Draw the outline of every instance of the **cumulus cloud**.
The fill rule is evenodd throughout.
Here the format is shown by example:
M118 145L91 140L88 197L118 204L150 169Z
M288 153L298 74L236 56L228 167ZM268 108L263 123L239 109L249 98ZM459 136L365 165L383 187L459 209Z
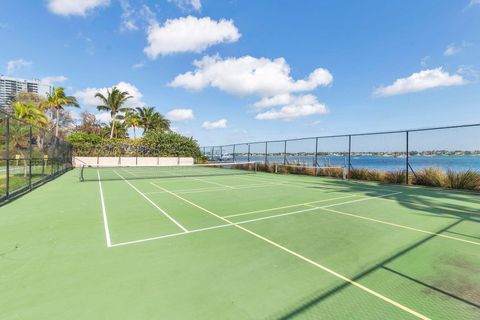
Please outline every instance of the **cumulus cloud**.
M166 114L166 118L170 120L175 122L179 122L186 121L194 119L193 109L173 109Z
M52 86L57 83L61 83L66 81L68 78L64 76L49 76L41 79L41 82L47 85Z
M374 95L379 96L390 96L422 91L438 87L455 86L466 84L466 80L459 74L450 74L439 67L439 68L423 70L413 74L408 77L398 79L392 84L385 87L381 86L374 91Z
M227 120L225 119L221 119L217 121L211 121L213 122L207 121L203 122L202 127L203 128L208 130L224 128L227 128Z
M96 88L87 88L78 91L74 93L74 94L82 105L88 107L96 107L100 103L99 99L95 98L95 93L99 92L105 95L107 94L107 90L111 90L112 87ZM137 87L127 82L120 82L115 85L120 91L127 91L133 98L126 101L126 106L132 107L136 107L140 106L144 104L142 101L143 95Z
M7 62L7 68L6 72L7 74L11 74L16 71L23 68L27 68L32 66L33 62L22 59L17 59L15 60L11 60Z
M155 59L159 55L165 55L184 52L201 52L209 47L220 43L237 41L241 36L233 21L222 19L218 21L213 20L209 17L199 18L190 16L174 19L169 19L162 25L156 22L150 25L147 34L148 45L144 50L148 57Z
M186 11L192 11L190 10L200 11L202 6L200 0L169 0L169 2L173 2L178 7L183 10Z
M273 97L268 99L262 99L258 104L261 108L284 105L282 107L271 109L265 112L258 113L256 116L256 120L277 120L290 121L294 119L319 114L324 114L328 112L328 109L326 105L319 102L315 96L308 94L310 95Z
M84 16L90 11L98 7L107 6L110 4L110 0L48 0L47 6L50 11L55 14L64 16L75 15L80 16Z
M177 76L169 85L173 87L180 87L193 90L201 90L208 86L214 87L226 92L237 95L245 95L270 96L295 92L310 91L320 86L326 86L332 83L333 77L328 70L321 68L314 70L306 79L300 80L294 80L290 75L290 68L285 59L281 58L272 60L267 58L257 58L250 56L246 56L238 58L229 58L223 59L218 56L206 56L199 60L194 61L195 70Z

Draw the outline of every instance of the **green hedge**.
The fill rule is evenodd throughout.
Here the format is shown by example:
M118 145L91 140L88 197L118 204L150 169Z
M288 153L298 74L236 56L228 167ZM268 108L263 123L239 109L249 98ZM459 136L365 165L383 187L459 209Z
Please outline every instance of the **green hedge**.
M196 140L173 132L166 132L152 131L147 133L144 137L135 140L127 139L114 139L104 138L94 134L82 133L71 134L67 139L73 146L73 155L76 156L173 156L192 157L199 160L201 156L200 148Z

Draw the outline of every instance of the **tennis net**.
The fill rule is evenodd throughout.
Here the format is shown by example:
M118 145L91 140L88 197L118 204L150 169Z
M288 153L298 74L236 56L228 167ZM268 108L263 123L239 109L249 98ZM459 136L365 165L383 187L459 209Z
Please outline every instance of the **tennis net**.
M232 175L253 174L257 172L257 162L233 162L231 163L219 163L197 164L182 165L160 166L100 166L82 166L80 172L80 181L95 181L144 179L174 178L183 177L217 176Z

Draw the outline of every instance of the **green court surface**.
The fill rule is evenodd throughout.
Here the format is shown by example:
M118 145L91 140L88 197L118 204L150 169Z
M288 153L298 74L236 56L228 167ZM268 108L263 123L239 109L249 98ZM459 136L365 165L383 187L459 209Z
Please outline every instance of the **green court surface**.
M259 173L255 174L138 178L126 168L102 169L95 173L101 180L79 182L79 170L74 170L0 208L0 319L324 319L480 319L480 196L476 194L426 188L345 181L326 178Z

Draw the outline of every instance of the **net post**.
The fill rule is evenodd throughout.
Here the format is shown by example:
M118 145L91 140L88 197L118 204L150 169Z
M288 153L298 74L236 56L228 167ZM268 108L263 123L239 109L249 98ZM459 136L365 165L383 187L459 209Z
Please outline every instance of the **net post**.
M214 151L215 147L214 146L210 147L212 148L211 151L211 161L215 160L214 159Z
M247 162L250 162L250 143L248 143L248 149L247 158Z
M406 131L406 163L405 180L405 184L409 185L409 131Z
M32 150L33 152L32 145L32 125L30 125L29 130L29 189L32 189Z
M223 146L220 146L220 162L223 162Z
M287 163L287 140L285 140L284 143L284 155L283 164L286 165Z
M236 160L235 162L236 158L235 154L236 152L236 144L233 144L233 151L232 160L235 164Z
M10 122L10 117L8 111L6 114L6 130L5 134L6 138L6 197L8 200L9 196L9 192L10 172Z
M79 182L84 182L84 169L85 165L82 165L81 167L79 180L81 181Z

